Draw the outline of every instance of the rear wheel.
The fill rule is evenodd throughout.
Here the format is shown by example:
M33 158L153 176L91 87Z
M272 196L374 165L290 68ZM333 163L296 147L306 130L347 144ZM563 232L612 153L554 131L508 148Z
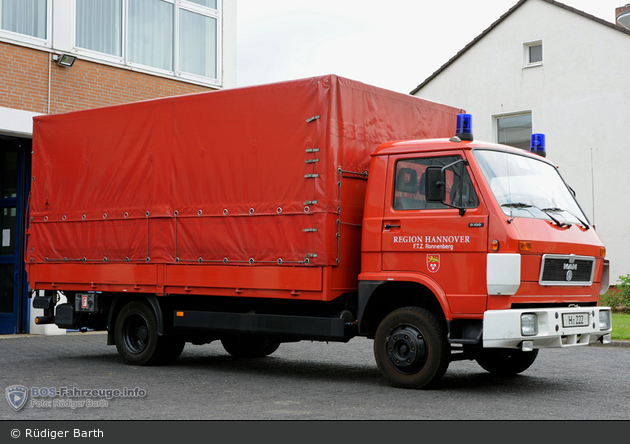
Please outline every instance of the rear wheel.
M224 338L221 341L224 348L228 353L234 357L241 358L254 358L267 356L279 349L280 343L270 341L267 337L249 336L238 336L236 337Z
M483 351L481 355L476 358L477 363L485 370L495 375L502 376L508 376L520 373L528 369L533 364L537 357L538 353L538 348L528 353L518 349L490 349Z
M114 331L116 346L119 353L126 363L134 365L158 365L171 363L179 357L185 345L184 341L175 337L158 336L157 319L152 309L142 301L132 301L125 305L117 316Z
M450 354L450 349L443 326L435 315L424 309L413 307L407 307L395 311L387 315L380 324L377 330L374 341L374 352L377 364L382 373L392 385L404 388L433 388L448 369Z

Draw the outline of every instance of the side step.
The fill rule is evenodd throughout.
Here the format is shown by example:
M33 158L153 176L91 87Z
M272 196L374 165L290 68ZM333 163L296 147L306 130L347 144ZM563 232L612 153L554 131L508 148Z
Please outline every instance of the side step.
M347 321L341 318L325 318L243 313L231 313L198 311L176 310L174 314L174 327L198 329L217 332L233 332L254 334L278 335L294 337L296 339L308 340L337 341L346 342L356 335L356 323Z

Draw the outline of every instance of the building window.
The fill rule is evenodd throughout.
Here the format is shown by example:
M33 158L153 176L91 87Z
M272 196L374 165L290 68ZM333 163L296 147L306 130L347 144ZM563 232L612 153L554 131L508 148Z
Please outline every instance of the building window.
M531 112L517 114L501 116L496 116L497 139L498 143L523 149L529 151L530 147L530 142L532 131L532 116Z
M216 78L217 74L216 59L217 37L217 23L216 19L198 14L188 11L180 11L180 18L179 53L180 66L180 70L186 72L202 76Z
M217 9L217 0L188 0L193 3L194 3L211 8L216 9Z
M530 64L540 62L542 62L542 44L538 45L533 45L528 47L529 51L529 62Z
M524 43L523 48L523 53L524 67L538 66L542 65L543 58L542 41L535 41L533 42Z
M122 56L122 5L120 0L77 0L76 5L76 46L98 52L120 57Z
M5 36L27 41L31 38L36 39L34 42L41 44L41 40L47 40L48 36L49 22L48 18L49 4L49 0L0 0L0 30L15 34L5 34Z
M128 11L128 58L130 62L166 70L173 71L173 28L174 4L159 0L130 0Z
M215 0L76 0L76 31L75 44L77 52L96 58L125 64L207 83L219 84L219 38L220 34L219 3Z

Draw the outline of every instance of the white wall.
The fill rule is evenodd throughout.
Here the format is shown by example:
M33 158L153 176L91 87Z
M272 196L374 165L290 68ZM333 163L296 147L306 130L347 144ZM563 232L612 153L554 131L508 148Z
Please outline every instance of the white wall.
M222 42L223 82L223 88L234 88L237 84L237 0L223 0L223 38Z
M0 134L5 135L19 137L32 137L32 118L35 116L40 115L36 113L0 107Z
M560 166L560 171L567 182L577 193L578 201L604 241L611 264L611 284L616 283L617 276L630 274L630 203L628 196L630 189L630 138L627 134L630 121L630 36L572 12L539 0L529 0L416 94L420 97L462 108L473 115L474 139L495 142L493 115L526 110L532 110L533 132L546 134L547 158ZM543 40L543 65L523 69L523 42Z

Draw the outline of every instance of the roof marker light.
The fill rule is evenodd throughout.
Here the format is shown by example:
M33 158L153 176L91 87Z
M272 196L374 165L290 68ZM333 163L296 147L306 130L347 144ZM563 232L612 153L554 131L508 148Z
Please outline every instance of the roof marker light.
M543 134L536 133L531 135L531 143L530 152L537 154L543 157L546 157L545 140L545 135Z
M460 138L463 141L473 141L472 124L472 114L458 114L457 117L456 136Z

